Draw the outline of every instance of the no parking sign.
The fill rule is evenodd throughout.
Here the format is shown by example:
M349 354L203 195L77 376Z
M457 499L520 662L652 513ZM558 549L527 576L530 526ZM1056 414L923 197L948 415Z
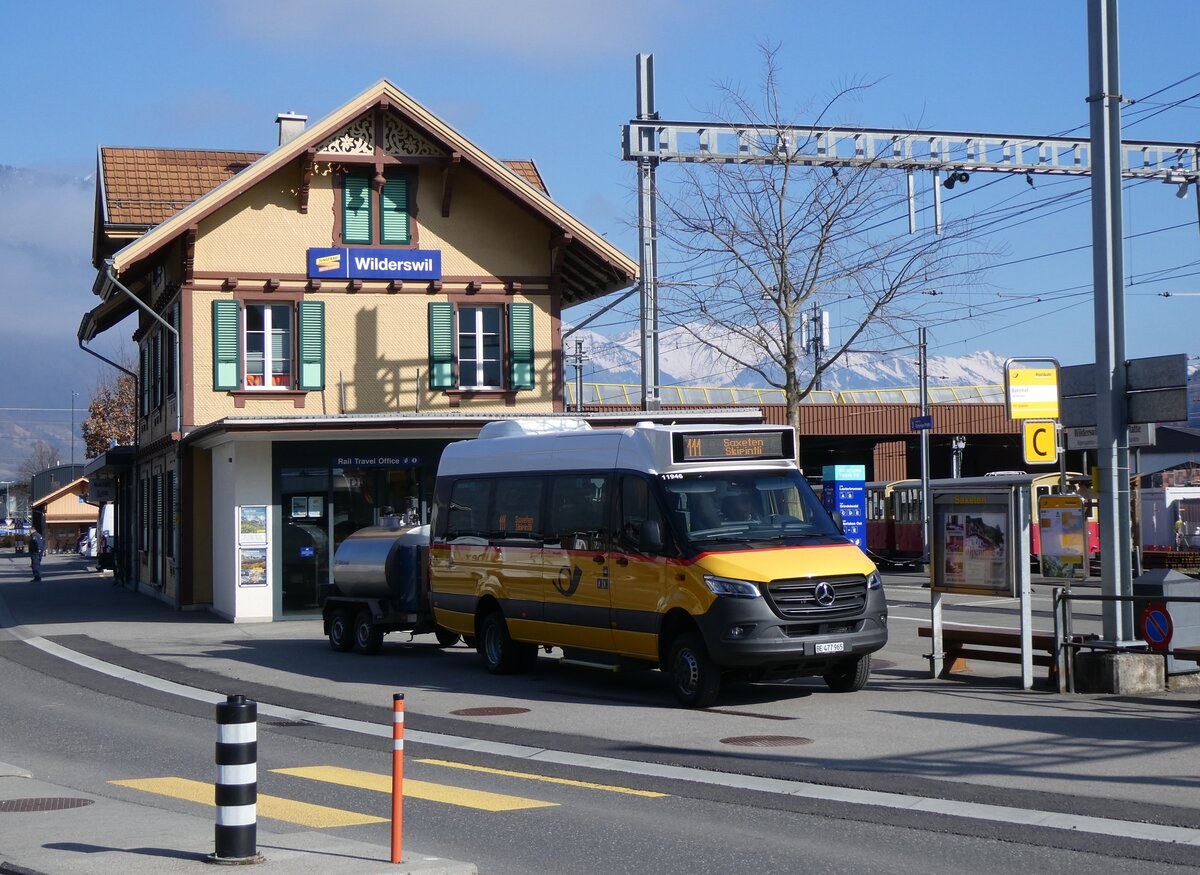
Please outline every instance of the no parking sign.
M1141 614L1141 622L1143 637L1147 644L1153 651L1166 651L1170 644L1173 632L1173 626L1171 618L1165 604L1153 602L1146 605Z

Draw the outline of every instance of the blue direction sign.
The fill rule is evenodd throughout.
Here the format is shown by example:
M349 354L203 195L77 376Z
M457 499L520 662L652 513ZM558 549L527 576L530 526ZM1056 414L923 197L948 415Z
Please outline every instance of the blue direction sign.
M1152 602L1143 609L1141 616L1141 621L1144 640L1152 650L1161 651L1168 649L1172 638L1173 630L1173 623L1164 603Z
M914 431L931 430L933 427L933 419L932 415L924 415L910 418L910 429Z

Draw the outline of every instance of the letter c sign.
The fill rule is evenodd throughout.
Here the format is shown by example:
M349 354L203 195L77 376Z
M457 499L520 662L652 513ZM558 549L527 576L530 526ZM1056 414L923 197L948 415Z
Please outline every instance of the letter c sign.
M1028 464L1053 464L1057 462L1058 456L1058 450L1056 436L1056 423L1052 420L1023 420L1024 448L1024 461Z

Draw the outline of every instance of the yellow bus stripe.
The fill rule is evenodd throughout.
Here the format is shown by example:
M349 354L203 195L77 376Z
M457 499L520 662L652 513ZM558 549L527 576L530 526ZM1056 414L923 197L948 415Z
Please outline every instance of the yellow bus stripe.
M557 784L651 798L666 798L669 794L575 780L478 766L435 759L417 759L418 762L454 768Z
M405 798L413 798L494 812L558 806L555 803L406 779L402 785ZM390 775L330 766L273 769L277 773L386 793L390 794L392 787Z
M387 822L384 818L262 794L257 796L257 813L261 816L313 828L325 828ZM215 807L213 784L176 777L160 778L109 781L112 784Z

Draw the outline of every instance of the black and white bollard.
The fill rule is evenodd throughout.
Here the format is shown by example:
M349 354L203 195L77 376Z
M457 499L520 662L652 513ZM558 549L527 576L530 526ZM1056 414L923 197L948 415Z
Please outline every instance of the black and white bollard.
M216 759L218 774L215 790L216 818L214 862L246 863L261 861L256 849L257 759L257 704L241 695L230 695L225 703L218 703L216 707L217 728Z

